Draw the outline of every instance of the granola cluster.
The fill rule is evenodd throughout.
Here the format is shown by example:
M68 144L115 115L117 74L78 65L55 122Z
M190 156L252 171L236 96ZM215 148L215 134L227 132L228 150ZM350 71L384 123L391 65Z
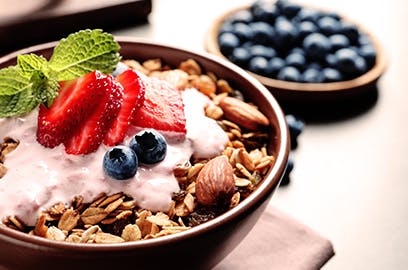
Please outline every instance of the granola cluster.
M229 141L222 153L227 159L232 168L235 185L233 192L224 204L204 205L197 199L196 186L198 176L209 160L192 159L185 164L181 164L174 168L174 174L179 183L180 191L174 195L169 212L152 212L138 207L136 201L124 193L110 194L101 194L91 202L85 202L81 196L74 197L70 203L61 202L40 214L34 227L26 226L16 215L3 218L3 224L10 228L49 239L79 243L113 243L155 238L183 231L212 219L237 205L253 191L269 170L274 163L274 156L267 152L267 146L272 132L266 119L254 105L245 103L241 92L234 89L227 81L217 78L215 74L209 72L205 73L197 62L191 59L182 62L175 68L163 64L160 59L152 59L142 62L131 60L124 60L124 64L149 76L153 76L167 81L181 90L193 87L209 97L213 102L205 108L206 115L216 121L228 135ZM0 148L0 179L7 172L4 163L5 155L17 147L18 142L10 138L5 138ZM236 110L235 106L241 106L241 102L244 109ZM233 98L229 102L225 97Z

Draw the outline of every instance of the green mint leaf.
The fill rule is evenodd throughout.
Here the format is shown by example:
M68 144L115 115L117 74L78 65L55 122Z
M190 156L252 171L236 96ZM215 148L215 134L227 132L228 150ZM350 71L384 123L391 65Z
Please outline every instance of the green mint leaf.
M58 80L69 80L77 78L92 71L97 70L107 74L113 72L113 71L120 59L119 51L120 47L111 34L105 33L101 29L91 30L82 30L70 35L66 38L61 40L54 50L51 58L49 62L51 69L55 70L58 74Z
M38 95L35 88L31 87L32 85L29 81L27 86L17 93L10 95L0 95L0 118L24 114L29 112L33 110L39 104L39 100L37 98Z
M29 77L23 76L18 70L17 66L12 66L10 67L4 68L0 70L0 96L7 95L7 96L16 94L20 92L25 90L30 87L29 82Z
M33 92L37 94L36 98L38 101L38 103L42 103L48 107L52 104L53 100L57 97L58 93L60 87L57 78L56 80L56 76L52 76L48 78L47 77L44 73L44 72L39 70L35 70L32 74L30 81L32 85Z
M21 72L23 76L30 78L31 77L33 72L37 70L41 70L44 71L49 68L48 67L48 63L46 59L44 57L33 54L28 54L24 55L18 55L17 58L17 63L19 68L20 74Z

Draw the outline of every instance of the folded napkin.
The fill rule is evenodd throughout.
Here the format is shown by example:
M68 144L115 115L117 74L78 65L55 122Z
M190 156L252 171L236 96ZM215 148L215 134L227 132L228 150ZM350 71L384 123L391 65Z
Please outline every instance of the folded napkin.
M234 251L215 267L214 270L259 270L269 269L274 270L308 270L319 269L335 254L331 242L307 226L303 224L274 207L269 207L263 214L253 229Z

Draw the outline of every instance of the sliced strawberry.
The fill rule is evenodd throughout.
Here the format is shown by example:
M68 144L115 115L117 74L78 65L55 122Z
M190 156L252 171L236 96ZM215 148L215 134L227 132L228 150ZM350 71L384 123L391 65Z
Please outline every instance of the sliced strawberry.
M170 131L182 133L186 134L186 120L184 112L184 105L182 99L181 92L166 82L156 78L144 78L143 82L145 86L145 99L140 109L136 113L136 115L132 123L136 126L164 131Z
M75 128L89 113L93 111L103 95L96 86L100 80L104 77L102 73L95 71L76 79L69 81L64 81L60 82L60 89L57 97L49 108L47 108L43 105L40 106L38 121L37 137L37 141L44 146L52 148L62 143L65 139L69 137L71 133Z
M110 128L105 136L104 140L104 144L110 146L116 145L122 142L126 135L128 129L130 125L133 120L135 112L143 103L144 97L145 88L141 86L142 82L138 74L134 71L129 69L125 71L115 78L122 85L124 90L123 95L123 102L120 110L118 116L114 119Z
M115 80L112 75L108 75L98 82L97 88L103 93L103 97L98 103L95 109L79 126L70 137L64 141L65 151L69 154L87 154L95 151L103 141L106 133L115 117L118 115L123 99L123 87L118 83Z

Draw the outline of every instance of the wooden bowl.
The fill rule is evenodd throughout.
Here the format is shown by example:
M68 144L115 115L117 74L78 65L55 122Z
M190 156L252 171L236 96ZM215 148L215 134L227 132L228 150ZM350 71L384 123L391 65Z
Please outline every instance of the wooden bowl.
M302 83L285 81L274 79L247 71L250 74L258 80L270 90L279 101L288 102L304 103L309 101L316 102L320 102L358 95L376 89L376 84L378 80L383 73L386 67L386 61L383 50L374 36L359 25L341 15L342 20L351 22L358 26L360 30L369 36L377 52L376 64L368 71L364 74L353 79L339 82L321 83ZM231 10L218 17L210 27L205 38L205 49L209 52L222 58L228 60L221 52L217 39L220 28L223 22L239 11L250 9L250 6L243 6Z

